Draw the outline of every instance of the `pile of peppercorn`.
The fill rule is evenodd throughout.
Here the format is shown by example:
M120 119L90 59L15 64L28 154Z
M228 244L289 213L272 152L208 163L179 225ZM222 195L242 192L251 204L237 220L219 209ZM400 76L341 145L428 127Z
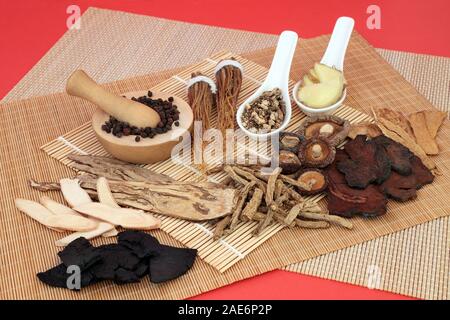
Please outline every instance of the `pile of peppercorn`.
M166 133L172 129L172 125L179 126L179 115L180 113L176 105L173 104L174 98L169 96L168 100L158 99L152 99L153 92L149 91L147 96L142 96L138 98L133 97L132 99L149 107L156 111L159 115L161 120L158 124L156 128L152 128L148 127L144 128L139 128L128 123L120 121L111 116L102 126L102 130L108 133L110 133L119 138L126 136L132 135L136 136L134 141L139 142L143 138L153 138L158 134Z

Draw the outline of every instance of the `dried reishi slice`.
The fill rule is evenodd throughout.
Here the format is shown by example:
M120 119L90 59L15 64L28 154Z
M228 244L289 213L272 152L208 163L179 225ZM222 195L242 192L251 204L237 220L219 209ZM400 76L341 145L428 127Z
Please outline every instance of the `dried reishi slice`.
M105 204L92 202L83 204L74 208L74 210L89 216L108 222L112 224L121 226L127 229L146 230L156 229L160 227L160 220L155 218L149 214L144 213L142 210L123 208L113 208Z
M305 169L298 173L297 182L308 185L311 188L308 190L298 187L297 188L301 194L307 195L311 195L319 193L323 191L327 188L328 184L327 179L325 175L321 170L317 169Z
M284 174L291 174L297 172L301 167L301 163L297 155L294 153L290 151L285 150L281 150L279 153L279 166L282 170L283 175Z
M301 144L298 155L300 160L302 164L309 167L322 168L327 166L332 163L335 157L336 151L335 149L327 139L319 137L320 138L312 138L305 141Z
M86 203L90 203L92 201L88 193L83 189L81 187L78 179L69 179L61 179L60 182L61 191L65 199L71 207L74 207Z
M328 139L333 146L338 145L343 142L346 138L350 129L350 121L331 115L321 115L319 116L314 116L310 117L303 121L298 133L308 139L320 137L324 137Z

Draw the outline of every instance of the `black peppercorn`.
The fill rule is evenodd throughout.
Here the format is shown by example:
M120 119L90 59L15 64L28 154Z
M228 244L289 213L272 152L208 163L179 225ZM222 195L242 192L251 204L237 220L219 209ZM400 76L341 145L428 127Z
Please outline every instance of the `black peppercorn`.
M140 136L136 136L135 139L136 142L138 142L142 139L141 138Z

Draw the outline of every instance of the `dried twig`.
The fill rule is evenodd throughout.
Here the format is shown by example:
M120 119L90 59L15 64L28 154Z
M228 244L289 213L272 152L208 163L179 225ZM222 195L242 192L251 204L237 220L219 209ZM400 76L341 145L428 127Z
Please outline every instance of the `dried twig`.
M225 228L228 226L231 220L231 216L227 216L225 217L217 223L213 234L213 239L216 240L222 237L224 233Z
M252 220L258 209L261 204L263 197L264 193L261 189L257 188L254 191L254 192L252 197L245 207L242 212L241 219L243 221L247 221Z
M317 220L325 221L336 224L348 229L352 229L354 227L353 226L352 222L339 216L334 215L330 215L318 213L308 212L301 212L300 211L299 216L306 219Z

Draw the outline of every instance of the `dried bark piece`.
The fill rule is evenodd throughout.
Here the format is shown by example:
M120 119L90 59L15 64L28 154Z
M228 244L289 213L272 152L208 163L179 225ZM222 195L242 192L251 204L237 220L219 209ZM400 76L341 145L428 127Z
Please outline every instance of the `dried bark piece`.
M439 153L439 149L434 139L431 135L428 130L426 121L425 116L422 112L418 112L410 115L409 117L409 121L413 130L417 142L422 148L426 154L431 155L436 155Z
M77 239L82 237L87 239L89 240L100 236L108 232L108 231L115 230L114 225L104 222L99 222L97 228L91 231L83 232L79 232L73 233L67 236L56 241L55 244L57 246L66 246L73 241Z
M92 201L88 193L83 189L81 187L78 179L61 179L60 181L61 191L65 199L69 204L72 207L92 202Z
M31 188L38 190L42 192L54 191L58 191L62 189L60 189L60 185L59 183L51 182L39 182L32 179L29 179L28 181Z
M98 177L104 177L110 180L126 181L149 182L157 183L159 182L168 183L175 180L165 175L156 173L150 170L115 159L106 157L99 156L85 155L71 154L67 157L74 162L73 167L78 170L92 174Z
M101 203L87 203L74 207L75 210L88 216L120 226L127 229L142 230L150 230L160 228L160 220L155 218L149 214L144 213L142 210L123 208L113 208Z
M389 108L380 108L375 110L375 114L377 118L383 119L387 120L391 122L395 125L401 128L412 138L414 138L414 135L409 122L407 118L405 117L403 113L394 110Z
M192 221L204 221L219 218L231 214L235 204L237 193L235 189L218 184L206 182L192 183L184 182L162 183L150 183L123 181L108 181L115 200L120 205L131 207L142 210ZM96 180L89 176L83 175L79 177L82 187L93 197L97 197L96 186ZM41 189L45 189L48 184L35 182L34 188ZM52 183L52 188L56 185Z
M69 215L68 214L62 215L55 215L50 211L46 208L40 204L36 202L24 199L16 199L15 202L17 208L29 216L33 219L44 225L48 227L72 231L87 231L95 229L97 226L96 222L81 216Z
M432 138L435 138L440 127L447 116L447 112L445 112L434 110L428 110L423 112L425 116L425 117L428 130Z

